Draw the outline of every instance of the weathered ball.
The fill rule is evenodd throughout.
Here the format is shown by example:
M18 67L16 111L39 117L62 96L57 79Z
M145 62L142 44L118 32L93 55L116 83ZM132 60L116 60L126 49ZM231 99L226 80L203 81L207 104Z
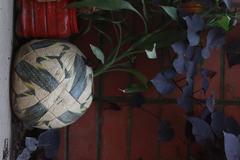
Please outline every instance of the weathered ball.
M85 58L81 51L75 46L69 43L56 40L35 40L28 43L21 47L14 60L12 72L12 98L12 106L17 117L23 121L25 125L43 129L60 128L68 125L74 122L86 112L90 105L93 98L92 90L93 82L93 73L91 68L85 64Z

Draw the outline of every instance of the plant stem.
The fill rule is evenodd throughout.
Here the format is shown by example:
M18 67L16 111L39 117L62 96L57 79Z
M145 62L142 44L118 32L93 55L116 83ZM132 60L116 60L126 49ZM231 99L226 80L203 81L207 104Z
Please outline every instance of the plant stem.
M119 50L120 50L121 43L121 42L117 44L119 45L117 45L115 54L111 60L110 58L110 61L105 64L98 69L94 72L94 77L96 77L104 73L109 69L111 68L113 64L118 62L123 59L128 57L139 53L143 53L143 50L134 50L134 46L132 45L128 50L124 52L120 55L118 55ZM162 27L155 31L150 34L151 35L152 35L159 32L163 30L170 24L171 24L172 21L167 21L169 22L165 23ZM120 30L120 34L121 32L121 28L119 28ZM120 40L122 40L122 37L120 37ZM140 42L141 41L137 42L140 43Z

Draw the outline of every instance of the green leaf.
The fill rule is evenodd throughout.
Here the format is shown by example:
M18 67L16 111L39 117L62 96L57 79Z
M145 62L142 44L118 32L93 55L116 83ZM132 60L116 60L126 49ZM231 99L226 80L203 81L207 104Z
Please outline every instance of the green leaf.
M140 84L134 84L124 89L122 89L120 90L124 93L129 93L127 94L131 93L134 93L143 92L147 89L144 85Z
M125 9L133 11L137 13L139 12L128 2L124 0L83 0L81 1L70 3L69 7L75 7L79 8L84 7L96 7L100 9L107 10L112 10L110 11L116 10Z
M146 7L145 0L141 0L143 8L143 13L146 20L148 20L148 16Z
M177 20L178 16L177 15L177 9L175 7L169 6L161 6L161 7L173 20Z
M146 54L149 59L156 59L157 58L156 49L156 44L155 42L152 50L145 50Z
M149 82L145 75L144 75L139 71L135 69L130 68L128 69L120 68L118 69L113 69L110 71L120 71L127 72L131 74L137 78L145 88L148 88L148 82Z
M211 20L208 24L209 26L214 27L218 27L224 29L225 31L229 31L230 27L230 23L231 19L229 16L225 15L221 17L216 19Z
M114 11L124 9L132 11L136 13L140 16L144 23L145 28L147 31L147 26L146 22L144 18L128 1L122 0L81 0L83 1L73 2L68 5L70 7L80 8L85 7L95 7L104 10Z
M104 64L104 58L105 60L103 52L101 51L102 50L97 47L91 44L90 45L91 49L95 56Z

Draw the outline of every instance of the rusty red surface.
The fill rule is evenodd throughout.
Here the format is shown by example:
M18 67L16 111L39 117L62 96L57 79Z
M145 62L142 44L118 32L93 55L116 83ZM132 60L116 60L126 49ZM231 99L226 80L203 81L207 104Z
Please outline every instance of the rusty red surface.
M77 18L76 9L68 8L67 7L69 0L62 0L59 2L39 2L36 0L17 0L17 4L19 11L17 19L16 30L18 36L27 38L31 37L33 38L37 37L52 38L63 38L68 37L72 34L78 32Z

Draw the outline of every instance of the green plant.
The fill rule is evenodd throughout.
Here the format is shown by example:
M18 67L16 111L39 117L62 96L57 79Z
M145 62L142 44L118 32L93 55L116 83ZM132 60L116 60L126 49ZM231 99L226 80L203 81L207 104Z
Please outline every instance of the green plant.
M116 44L112 41L117 41L116 46L112 47L110 54L105 54L101 45L90 45L92 51L102 63L96 68L94 73L95 77L107 72L114 71L118 71L127 72L135 76L139 81L139 83L130 85L131 86L122 90L125 93L143 92L150 87L154 86L160 94L164 95L172 92L177 89L183 94L177 98L178 105L184 109L187 115L186 119L190 127L188 135L195 137L195 140L200 143L206 143L221 140L225 136L225 142L226 156L229 160L233 156L240 156L240 155L231 155L228 150L230 148L229 141L233 140L236 145L240 145L236 140L239 133L234 130L229 131L225 125L230 126L235 123L227 119L224 115L223 110L216 110L215 105L215 97L213 93L205 99L201 99L195 96L195 93L200 92L206 93L210 84L210 79L217 73L209 69L203 68L204 62L211 56L213 49L223 47L225 43L225 35L235 24L239 17L239 13L232 7L230 0L221 1L201 0L184 1L178 0L147 0L135 1L113 0L109 1L99 0L85 0L72 3L69 7L96 7L97 11L92 14L80 14L79 17L88 21L88 26L83 32L83 36L92 28L98 31L102 36L105 42L111 45ZM155 78L149 81L142 73L132 67L132 65L139 54L145 54L148 58L153 59L157 58L159 49L167 50L167 54L173 51L176 53L171 66L157 74ZM141 33L134 34L129 26L129 19L130 12L136 13L136 17L140 17L142 21L142 29ZM195 104L205 107L205 114L202 118L193 116L192 111ZM195 78L199 74L202 80L201 88L195 91ZM108 34L109 24L115 32L115 39ZM163 125L162 130L172 128L167 125ZM166 132L162 131L160 134L162 140ZM156 17L162 17L161 21L155 22ZM208 116L212 117L210 123L206 120ZM185 82L184 87L178 84L183 81ZM181 75L183 78L177 80L177 75ZM235 127L237 131L239 126ZM171 135L174 135L171 129ZM165 139L169 140L169 136Z

